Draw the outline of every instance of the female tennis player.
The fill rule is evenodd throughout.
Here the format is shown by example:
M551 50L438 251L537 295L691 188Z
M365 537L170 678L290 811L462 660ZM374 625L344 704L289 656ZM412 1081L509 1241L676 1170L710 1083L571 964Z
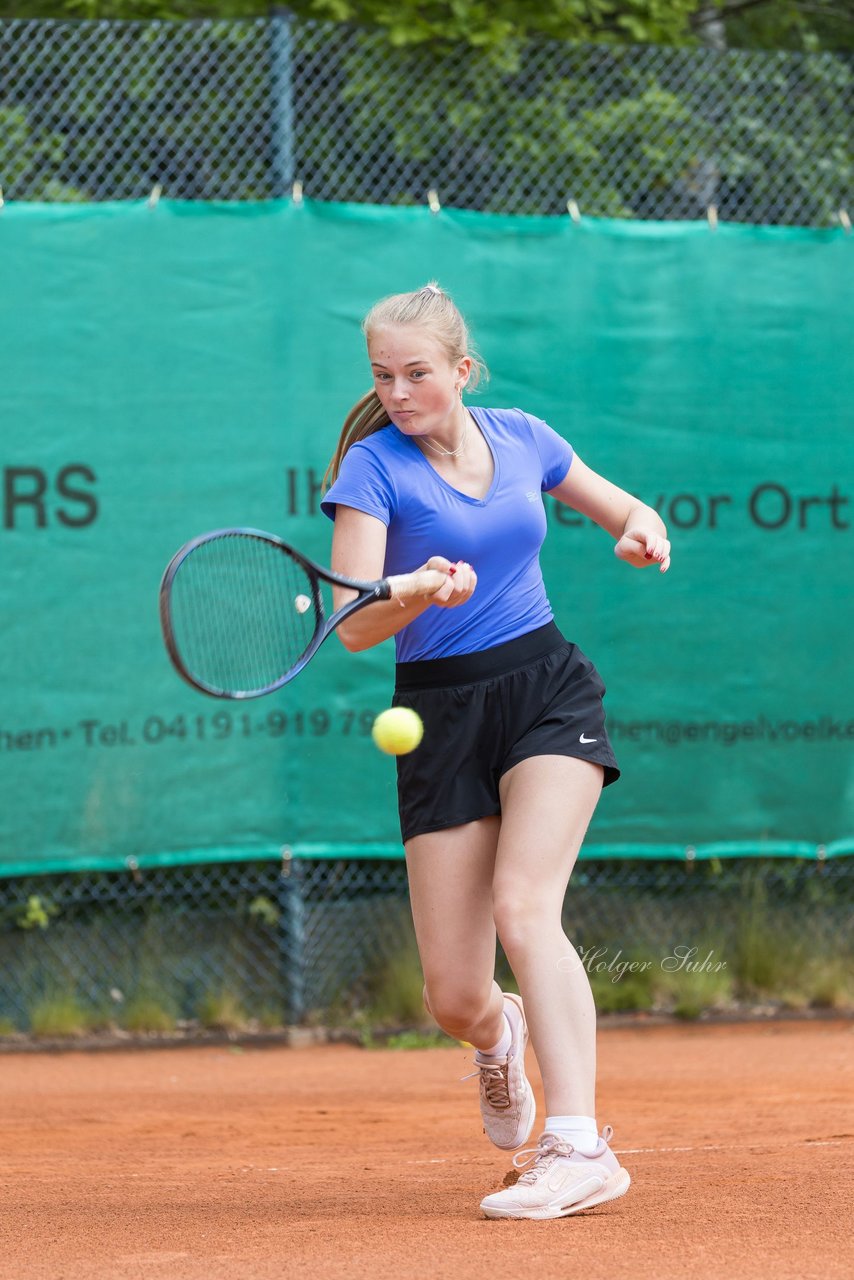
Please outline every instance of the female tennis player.
M514 1185L486 1196L480 1206L488 1217L551 1218L572 1214L625 1194L631 1180L608 1145L610 1125L599 1132L595 1111L595 1008L586 970L562 928L561 912L568 881L601 791L621 774L605 728L602 681L592 662L555 626L538 560L546 529L543 492L596 521L615 541L615 555L636 568L670 566L670 542L658 513L589 468L547 423L519 409L471 408L461 398L483 370L456 305L436 284L378 301L363 322L374 386L349 413L328 472L332 483L321 506L335 522L331 562L335 572L366 580L427 567L445 574L441 587L412 601L375 603L341 625L338 634L349 651L362 650L396 637L396 704L414 708L425 722L422 744L398 760L399 810L426 1007L445 1032L474 1046L484 1132L497 1147L514 1151L530 1138L536 1106L523 1061L529 1035L541 1071L547 1115L537 1145L514 1156L516 1168L528 1167ZM522 995L503 993L494 980L497 933ZM354 594L338 588L336 607Z

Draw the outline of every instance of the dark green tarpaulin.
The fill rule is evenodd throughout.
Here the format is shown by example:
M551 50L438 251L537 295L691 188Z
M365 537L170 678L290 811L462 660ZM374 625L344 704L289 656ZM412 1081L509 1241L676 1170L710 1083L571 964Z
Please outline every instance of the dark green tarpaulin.
M180 859L269 856L284 845L305 856L384 856L398 851L393 762L372 748L369 722L391 699L393 646L348 655L334 638L296 682L275 696L245 705L220 704L186 688L171 671L160 640L155 597L163 565L182 541L203 530L237 523L272 529L325 562L332 526L318 511L318 484L349 406L370 385L359 321L374 298L437 278L459 301L493 376L475 402L528 408L567 437L587 464L662 511L674 548L668 575L618 563L608 534L551 502L543 568L558 624L599 665L622 781L606 791L588 835L587 852L669 856L788 852L809 856L854 851L854 708L851 701L852 350L849 331L854 239L839 231L535 218L329 204L7 206L0 217L0 362L3 371L0 730L0 872Z

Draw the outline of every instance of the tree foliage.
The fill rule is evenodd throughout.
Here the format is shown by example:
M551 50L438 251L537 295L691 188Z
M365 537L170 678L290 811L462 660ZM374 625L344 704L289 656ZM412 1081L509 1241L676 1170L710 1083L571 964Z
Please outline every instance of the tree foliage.
M717 7L722 8L728 46L770 50L774 49L811 52L854 52L854 0L760 0L721 0Z
M427 42L466 43L483 48L498 48L506 42L541 37L574 40L603 39L678 44L691 38L690 19L700 0L426 0L313 0L298 0L292 7L307 15L380 26L387 31L392 44L409 45Z
M854 51L854 0L291 0L286 7L301 17L381 28L394 46L464 42L479 48L498 50L507 42L539 37L573 40L690 45L702 42L704 19L712 17L720 21L728 47L813 51ZM247 18L268 16L271 6L263 0L0 0L0 18L135 19Z

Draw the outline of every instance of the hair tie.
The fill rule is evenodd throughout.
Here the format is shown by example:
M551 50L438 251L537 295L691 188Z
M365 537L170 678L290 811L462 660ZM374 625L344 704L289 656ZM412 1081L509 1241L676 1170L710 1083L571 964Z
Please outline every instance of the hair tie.
M441 295L442 291L435 283L430 283L423 287L422 292L424 292L435 295Z

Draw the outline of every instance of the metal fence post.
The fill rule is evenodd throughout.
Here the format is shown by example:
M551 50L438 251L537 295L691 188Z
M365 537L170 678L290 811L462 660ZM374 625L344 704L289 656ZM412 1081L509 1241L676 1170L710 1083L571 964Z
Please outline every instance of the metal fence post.
M275 8L269 17L269 36L271 79L271 194L274 199L282 198L291 191L295 178L294 135L294 106L292 64L292 28L293 16L286 8Z
M278 885L279 927L278 933L279 971L285 994L286 1021L290 1025L299 1024L305 1013L305 906L303 892L303 867L301 861L293 857L292 850L286 845L282 849L282 865Z

